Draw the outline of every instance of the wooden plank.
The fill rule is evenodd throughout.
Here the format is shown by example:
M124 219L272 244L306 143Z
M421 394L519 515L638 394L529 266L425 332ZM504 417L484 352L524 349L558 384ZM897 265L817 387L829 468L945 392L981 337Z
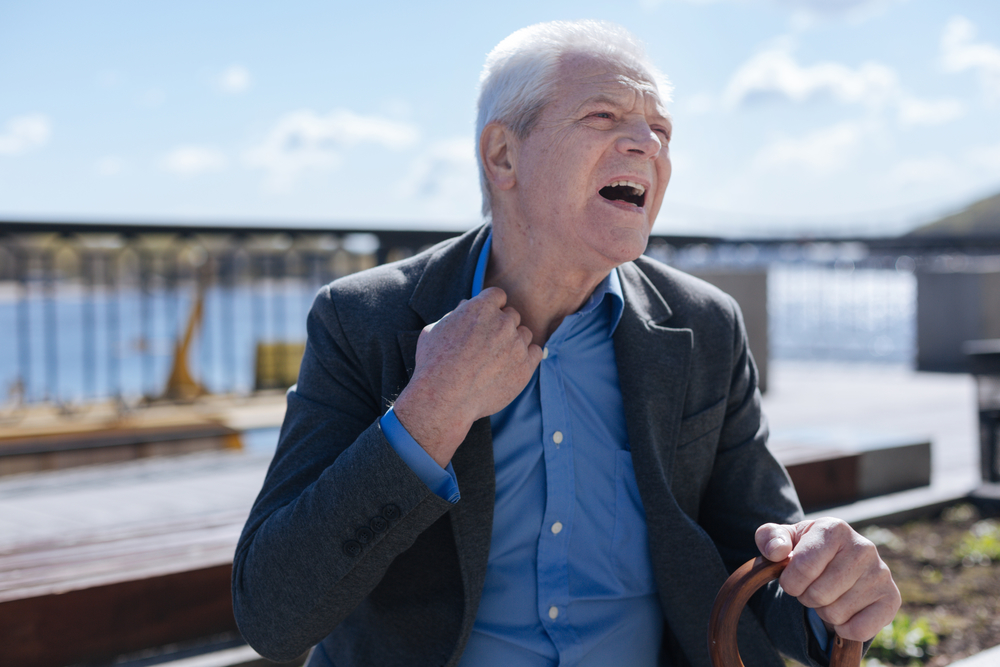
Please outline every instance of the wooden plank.
M825 508L850 503L859 499L858 488L858 455L846 455L835 458L803 462L788 466L787 469L805 512L810 512Z
M17 544L0 553L0 602L63 593L70 591L159 576L231 563L234 550L245 519L245 512L187 518L183 521L166 521L160 525L143 524L85 535L69 535L63 540L56 539Z
M231 563L212 567L76 590L65 593L23 598L0 603L0 644L3 648L4 663L21 667L55 667L89 661L110 660L120 654L236 630L230 595Z

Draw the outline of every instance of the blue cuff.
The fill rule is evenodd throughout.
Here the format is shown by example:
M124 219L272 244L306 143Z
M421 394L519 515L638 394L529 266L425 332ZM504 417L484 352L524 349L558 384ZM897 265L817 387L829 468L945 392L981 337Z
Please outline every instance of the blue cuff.
M460 499L460 495L456 477L451 463L444 469L422 448L403 426L390 408L380 420L380 426L389 443L408 466L436 495L454 504Z
M807 608L807 616L810 628L821 650L825 652L828 658L831 652L831 648L829 645L829 634L823 622L818 615L814 608Z

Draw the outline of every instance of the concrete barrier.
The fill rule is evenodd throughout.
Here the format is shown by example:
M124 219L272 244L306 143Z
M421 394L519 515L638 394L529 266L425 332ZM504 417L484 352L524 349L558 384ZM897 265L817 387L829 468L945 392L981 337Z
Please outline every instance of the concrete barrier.
M768 284L766 267L743 270L722 269L702 270L687 270L691 274L712 284L729 294L736 300L742 310L752 353L758 368L760 391L765 392L767 388L769 351L769 337L767 298Z
M964 341L995 338L1000 338L1000 271L985 270L964 272L922 272L917 274L917 370L948 372L968 372L968 361L962 347Z

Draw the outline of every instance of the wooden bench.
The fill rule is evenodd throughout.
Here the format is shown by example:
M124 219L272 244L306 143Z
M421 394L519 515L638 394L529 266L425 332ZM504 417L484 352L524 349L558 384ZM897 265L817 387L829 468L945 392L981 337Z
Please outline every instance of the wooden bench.
M849 429L824 429L820 430L797 430L774 434L767 446L788 471L805 511L810 512L910 489L929 485L931 474L931 443L928 437L909 435L898 435Z
M214 416L202 414L188 407L168 404L144 408L132 414L120 415L103 405L78 415L59 415L47 406L40 406L24 419L13 424L0 424L0 476L4 475L62 469L83 465L105 464L147 457L177 455L207 450L241 447L239 432Z
M236 630L231 603L230 582L232 556L246 514L228 512L152 524L126 525L92 534L71 534L17 545L0 552L0 638L5 663L22 667L52 667L94 661L108 661L121 654Z

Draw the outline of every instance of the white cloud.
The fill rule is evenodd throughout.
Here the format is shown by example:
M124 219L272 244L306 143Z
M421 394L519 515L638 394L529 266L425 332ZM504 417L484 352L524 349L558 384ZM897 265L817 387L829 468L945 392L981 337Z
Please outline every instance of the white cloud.
M927 101L904 95L898 99L898 119L903 127L915 126L939 125L953 121L965 115L966 107L961 101L953 99L946 99Z
M475 157L473 139L463 137L443 140L433 143L418 157L414 160L408 173L400 185L400 194L406 197L426 198L445 196L464 196L471 188L478 198L479 188L478 169Z
M0 133L0 155L18 155L41 147L48 143L52 133L51 124L48 118L41 114L30 114L12 118L6 122L3 133Z
M731 4L757 6L767 5L780 7L791 11L796 21L803 22L811 22L825 18L846 18L852 20L863 20L880 13L894 5L901 4L909 0L676 0L687 4L700 5L718 4L725 1ZM638 0L641 7L654 10L667 0Z
M951 72L962 72L970 69L978 71L981 84L988 97L1000 100L1000 48L987 42L974 42L977 31L975 24L961 16L955 16L947 23L941 39L941 57L944 70Z
M799 25L806 27L824 19L844 19L854 22L861 22L879 15L883 13L895 5L902 4L909 0L771 0L772 3L790 9L793 13L793 18Z
M222 171L228 166L228 160L222 152L214 148L192 145L178 147L170 151L161 162L161 166L166 170L182 176L193 176L205 173Z
M225 70L219 77L217 82L220 89L224 92L232 94L237 94L245 92L250 86L251 80L249 71L244 67L240 65L232 65Z
M376 144L392 150L409 147L417 141L419 134L416 128L410 124L372 116L364 116L339 108L323 116L311 110L303 110L289 113L278 120L261 143L244 153L244 162L248 167L265 169L268 173L267 185L274 190L287 190L304 170L330 168L338 164L345 149L361 144Z
M762 96L782 96L796 102L802 102L821 95L828 95L843 103L860 103L872 106L878 106L898 94L899 86L896 74L891 68L877 63L865 63L855 70L839 63L825 62L806 67L799 65L784 45L758 53L740 67L731 78L724 95L729 105L737 106Z
M799 138L781 138L762 149L754 159L754 165L758 168L769 168L791 166L801 166L820 172L830 172L842 167L848 162L867 134L866 128L859 123L851 122L843 122L811 133Z
M801 103L817 97L826 96L845 104L861 105L873 111L895 107L898 121L903 127L937 125L953 121L965 114L966 109L964 103L954 99L923 100L908 93L902 88L893 69L879 63L869 62L853 69L837 62L824 62L809 66L800 65L791 54L789 45L785 43L758 53L740 67L733 75L723 96L729 107L742 106L762 97L778 97Z

